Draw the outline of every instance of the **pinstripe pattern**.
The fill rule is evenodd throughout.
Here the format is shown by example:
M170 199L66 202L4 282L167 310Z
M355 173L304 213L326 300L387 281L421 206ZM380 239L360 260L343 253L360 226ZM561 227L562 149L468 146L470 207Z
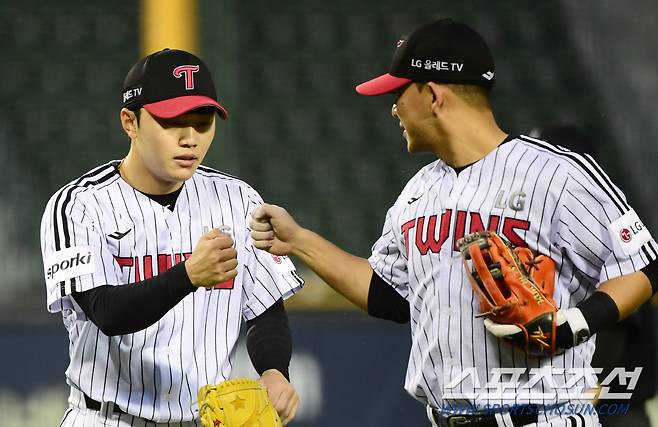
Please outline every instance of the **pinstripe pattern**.
M477 385L473 376L467 376L453 389L446 386L465 371L474 369L482 387L489 380L491 368L525 368L527 373L520 378L521 385L530 381L529 368L552 366L559 368L584 368L589 366L594 349L594 339L551 359L531 360L521 351L502 344L486 331L481 318L473 318L479 311L479 305L467 277L454 242L467 233L491 228L513 242L526 245L552 257L557 263L558 273L554 297L560 308L572 307L594 292L598 283L636 271L658 257L656 242L652 239L629 257L612 240L607 226L631 209L622 192L614 186L592 159L549 144L543 141L520 137L505 143L458 174L439 159L421 169L408 183L387 213L381 236L373 246L370 260L373 270L410 302L412 345L405 383L406 391L422 402L449 412L451 405L522 404L527 403L550 404L558 401L545 379L540 381L530 390L535 396L486 396L474 394L485 390ZM586 387L584 377L569 390L575 392ZM567 382L566 376L553 378L559 386Z
M118 174L114 161L91 171L56 192L48 203L42 220L41 237L44 260L61 249L90 246L96 266L93 273L69 278L48 288L48 311L61 313L70 338L70 363L66 371L67 383L98 401L114 402L124 411L139 417L160 422L190 421L196 417L196 394L201 385L220 382L230 376L233 353L242 319L253 319L279 299L291 296L304 284L294 271L285 270L268 254L255 250L251 245L247 225L250 212L262 202L260 196L243 181L202 166L184 185L172 212L129 186ZM84 291L104 284L115 285L131 283L153 276L182 261L192 252L205 227L216 227L227 224L232 230L239 261L238 274L232 289L200 289L186 297L155 324L134 334L108 337L89 321L69 296L73 291ZM79 393L71 393L72 406L85 408ZM130 231L120 239L108 237L111 233Z

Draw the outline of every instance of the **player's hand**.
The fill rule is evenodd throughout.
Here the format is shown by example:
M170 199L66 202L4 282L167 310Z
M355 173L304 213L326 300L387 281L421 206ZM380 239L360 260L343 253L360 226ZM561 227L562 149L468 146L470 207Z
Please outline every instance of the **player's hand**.
M185 262L185 267L189 278L193 285L197 287L211 287L234 278L237 276L237 252L233 245L233 240L230 235L216 229L212 229L201 236L192 254Z
M286 379L281 372L275 369L269 369L264 372L259 380L267 390L270 401L278 413L284 426L290 422L295 416L300 401L299 396L291 384Z
M252 242L255 247L269 252L276 255L287 255L291 254L294 248L294 241L302 229L285 209L275 205L263 204L253 211L250 223Z

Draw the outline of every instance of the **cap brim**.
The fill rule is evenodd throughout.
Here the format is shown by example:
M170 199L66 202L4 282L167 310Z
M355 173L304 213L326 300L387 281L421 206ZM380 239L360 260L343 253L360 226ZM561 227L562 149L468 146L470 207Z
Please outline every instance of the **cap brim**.
M183 96L147 104L143 106L153 116L166 119L176 117L198 108L205 107L210 107L215 108L222 119L228 119L228 111L216 101L210 97L199 95L190 95L188 96Z
M388 73L375 78L360 84L356 86L356 90L359 94L367 96L375 96L393 92L412 81L411 79L398 77L392 75Z

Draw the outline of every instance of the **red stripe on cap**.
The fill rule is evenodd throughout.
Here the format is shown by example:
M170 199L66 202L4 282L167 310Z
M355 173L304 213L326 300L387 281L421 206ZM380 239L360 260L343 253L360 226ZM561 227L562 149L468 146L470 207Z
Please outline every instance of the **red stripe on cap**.
M173 98L144 105L143 107L152 115L161 118L167 119L179 116L197 108L204 107L212 107L216 109L222 119L228 119L228 111L216 101L206 96L198 95L190 95Z
M356 90L359 94L367 96L374 96L394 92L401 87L411 82L411 79L392 76L392 75L388 73L375 78L360 84L356 86Z

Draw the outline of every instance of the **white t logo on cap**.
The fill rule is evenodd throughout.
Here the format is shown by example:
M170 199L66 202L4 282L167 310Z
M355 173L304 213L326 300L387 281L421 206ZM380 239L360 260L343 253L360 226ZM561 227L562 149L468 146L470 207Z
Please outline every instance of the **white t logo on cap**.
M185 89L190 90L194 89L194 73L199 71L199 65L182 65L175 68L173 72L174 77L179 78L185 75Z

